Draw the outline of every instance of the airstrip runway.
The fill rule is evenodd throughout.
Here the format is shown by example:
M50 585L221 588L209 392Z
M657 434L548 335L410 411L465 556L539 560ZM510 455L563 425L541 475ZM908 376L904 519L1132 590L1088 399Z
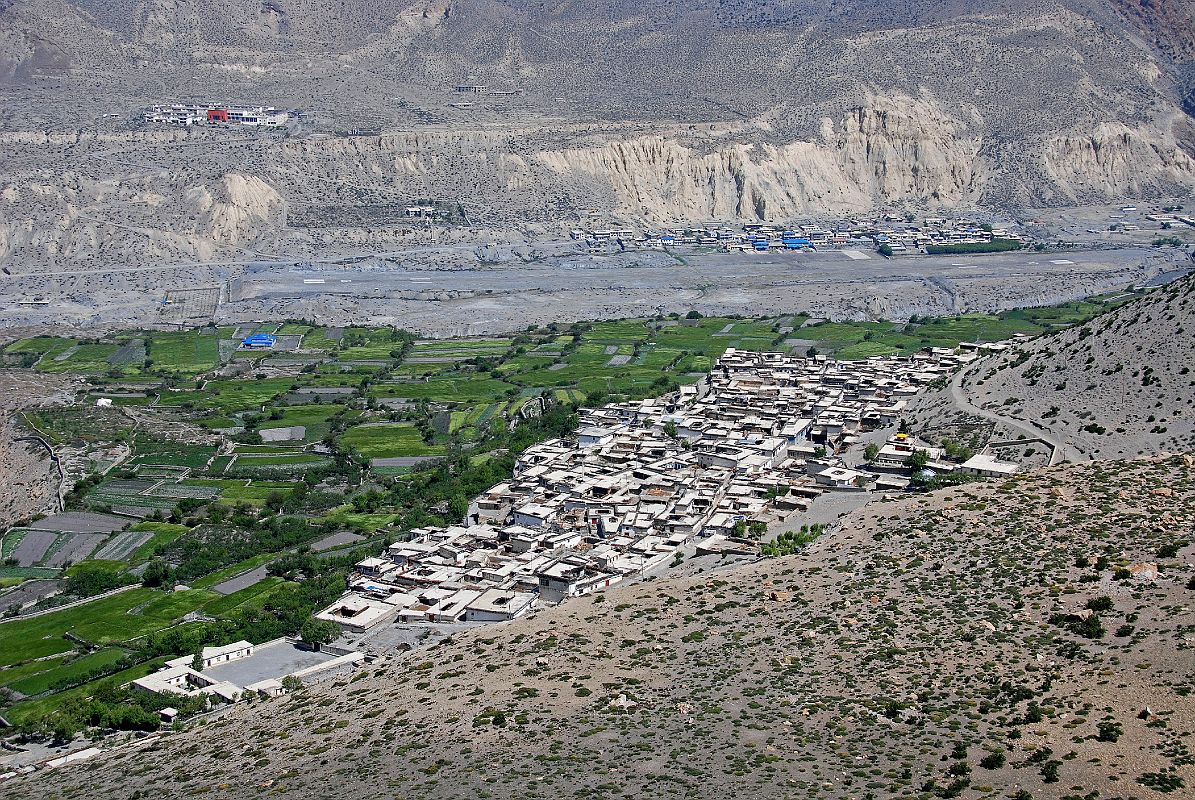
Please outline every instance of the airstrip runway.
M902 318L914 314L943 314L1055 303L1126 287L1176 267L1172 257L1151 247L1049 254L1032 252L965 256L915 256L886 259L876 254L836 251L809 253L633 252L604 255L579 254L523 263L452 268L370 262L348 265L251 265L243 275L241 313L322 319L339 323L371 321L398 324L429 335L477 334L514 330L533 323L636 316L696 310L706 314L766 314L804 311L830 318Z
M586 253L574 242L551 241L523 247L465 248L457 245L368 254L322 262L254 261L138 267L98 274L11 275L11 291L0 299L0 327L75 324L91 328L181 323L176 307L165 302L168 293L193 286L226 287L214 317L186 318L186 324L255 322L270 319L306 319L329 325L392 324L429 336L475 335L520 330L531 324L676 313L766 315L802 312L831 319L892 319L1057 303L1149 282L1163 274L1192 268L1181 249L1134 247L974 255L885 257L859 249L804 252L734 253L696 250Z

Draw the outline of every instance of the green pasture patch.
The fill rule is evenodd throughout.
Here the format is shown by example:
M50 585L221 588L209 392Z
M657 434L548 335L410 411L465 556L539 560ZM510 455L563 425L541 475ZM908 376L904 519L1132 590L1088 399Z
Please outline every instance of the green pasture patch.
M137 531L151 532L153 536L133 552L129 558L130 562L135 563L147 560L152 557L159 547L163 547L176 540L189 531L187 526L179 524L143 521L133 526L130 530Z
M391 524L401 521L401 515L381 512L377 513L365 513L352 511L350 506L342 506L327 513L323 518L334 522L339 525L356 529L368 530L372 532Z
M328 335L328 329L322 328L317 328L305 334L304 334L301 344L302 349L309 349L330 351L339 349L339 337L333 338Z
M424 444L419 430L406 422L380 425L364 425L351 428L340 437L339 443L342 448L351 448L367 458L436 456L441 454L445 451L442 446Z
M209 330L197 330L170 332L153 332L146 337L147 357L156 371L188 374L193 375L208 371L219 365L219 343L217 335Z
M60 360L61 353L55 356L44 355L36 366L37 370L50 373L103 373L118 367L109 362L109 358L120 349L120 345L109 343L96 343L92 344L80 344L72 351L66 349L62 353L70 353Z
M10 344L4 348L4 353L33 353L52 357L60 354L76 344L76 340L60 337L39 336L19 340Z
M206 590L240 574L256 569L280 557L281 553L265 553L254 556L202 577L192 582L192 587L197 590ZM206 592L210 596L221 597L210 592Z
M483 404L461 411L452 411L450 419L449 434L471 429L475 432L480 422L492 414L496 404Z
M67 660L66 655L31 661L6 667L0 669L0 686L10 686L14 683L55 668L61 665Z
M259 379L224 379L208 382L203 390L176 392L162 392L160 404L166 406L182 406L188 403L198 408L205 408L225 414L236 411L257 410L292 388L298 382L295 378L278 377Z
M278 587L286 582L282 578L274 576L268 576L259 582L222 597L218 597L204 606L204 611L211 616L224 616L234 611L252 608L261 608Z
M512 346L513 340L509 338L487 338L480 339L420 340L414 343L412 354L432 356L441 351L473 351L479 353L487 352L502 351Z
M426 381L377 384L370 389L370 396L377 397L415 399L424 399L440 402L469 403L488 401L495 401L511 390L518 387L504 381L483 376L467 377L463 376L458 378L432 378Z
M311 465L325 462L329 459L319 455L304 453L296 453L288 455L256 455L240 454L235 462L236 468L288 465Z
M33 696L49 691L58 683L72 679L83 678L93 671L117 663L129 653L124 649L112 647L102 649L96 652L69 660L54 660L34 663L46 664L46 669L8 684L10 688L27 696Z
M643 320L627 320L605 321L596 323L592 326L591 330L583 334L583 340L605 344L616 344L626 342L637 342L646 340L650 333Z
M55 578L60 574L61 570L57 568L41 567L0 566L0 579L15 579L18 583L27 580Z
M0 625L0 666L10 665L30 659L72 651L75 646L63 636L68 631L88 641L98 644L125 641L166 627L191 610L195 610L210 593L179 592L171 593L145 588L136 588L40 616L10 621Z
M23 701L6 710L5 717L17 725L27 722L42 719L57 709L86 698L94 691L97 682L91 682L75 688L34 700ZM122 684L138 679L158 670L165 662L166 658L157 658L107 677L104 680Z
M163 443L141 440L136 443L135 448L138 454L128 463L132 465L171 466L199 469L204 467L209 459L217 453L217 447L205 445L191 445L176 443Z
M876 356L894 355L900 352L899 348L875 342L859 342L837 351L836 357L843 360L860 360Z
M576 389L558 389L553 391L553 397L558 401L564 403L579 403L584 401L585 397L583 393Z

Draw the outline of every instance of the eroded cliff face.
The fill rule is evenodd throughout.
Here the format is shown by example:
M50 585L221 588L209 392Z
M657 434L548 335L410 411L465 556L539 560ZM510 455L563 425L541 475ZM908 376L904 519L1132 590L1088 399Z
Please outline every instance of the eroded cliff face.
M873 99L838 120L823 119L820 140L760 145L747 141L715 142L709 150L662 136L641 137L625 141L607 141L565 150L541 152L538 158L564 179L606 180L624 211L662 221L684 219L782 219L809 213L862 211L892 201L921 207L964 206L977 202L988 171L981 157L982 138L925 101Z
M654 224L712 220L786 220L806 216L865 213L882 208L929 210L969 209L998 201L1033 206L1178 196L1195 190L1195 162L1178 144L1176 116L1130 125L1110 122L1029 142L988 141L983 120L973 109L951 113L932 98L873 94L837 118L821 118L818 134L797 141L778 133L777 112L768 118L704 126L597 123L514 127L431 129L367 136L222 139L199 132L150 131L108 135L32 132L0 133L10 164L23 165L0 174L0 265L12 272L83 269L178 261L235 259L256 252L334 255L408 246L411 240L393 211L422 197L462 205L469 228L450 228L444 236L476 236L478 227L489 233L563 231L581 209Z
M1042 152L1042 161L1045 173L1054 180L1058 189L1071 199L1082 200L1092 198L1139 197L1188 191L1195 185L1195 161L1181 149L1167 126L1152 128L1131 128L1121 123L1101 123L1092 132L1053 137L1046 142Z
M275 188L259 177L235 172L190 187L180 187L160 175L120 180L100 180L68 171L57 176L41 175L0 184L0 263L10 274L31 273L41 270L62 271L93 270L187 260L210 260L239 256L243 247L260 239L276 243L285 230L287 203Z
M276 189L257 176L231 172L213 186L205 185L191 187L184 195L185 202L196 212L196 224L194 231L199 237L219 243L234 245L257 238L266 230L280 231L285 225L287 205Z

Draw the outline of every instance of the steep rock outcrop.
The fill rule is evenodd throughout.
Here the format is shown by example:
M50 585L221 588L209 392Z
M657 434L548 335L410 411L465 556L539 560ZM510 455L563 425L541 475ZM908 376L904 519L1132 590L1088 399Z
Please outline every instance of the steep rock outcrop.
M661 135L621 141L607 141L568 150L540 152L538 158L560 176L608 181L622 210L659 220L738 218L781 219L816 211L854 211L872 207L876 201L906 203L927 207L968 204L977 200L988 168L980 161L981 138L928 102L904 98L873 98L838 121L823 119L821 140L773 145L739 141L715 145L711 152Z
M280 229L285 226L286 203L275 189L259 177L237 173L230 173L214 186L203 185L192 187L185 193L185 201L197 212L200 223L196 230L197 235L217 242L235 245L257 237L270 228Z
M1108 122L1099 124L1091 133L1075 133L1053 137L1044 144L1042 159L1045 173L1054 180L1056 188L1076 200L1152 196L1189 191L1195 183L1195 161L1183 151L1165 128L1131 128L1125 124Z

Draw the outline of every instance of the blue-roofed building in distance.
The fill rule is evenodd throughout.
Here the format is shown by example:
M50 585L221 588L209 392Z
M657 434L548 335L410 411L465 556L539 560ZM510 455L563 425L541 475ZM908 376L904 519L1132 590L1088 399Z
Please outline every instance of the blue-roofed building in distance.
M277 340L275 335L264 333L254 333L247 337L242 342L242 347L246 349L270 349L274 347Z

